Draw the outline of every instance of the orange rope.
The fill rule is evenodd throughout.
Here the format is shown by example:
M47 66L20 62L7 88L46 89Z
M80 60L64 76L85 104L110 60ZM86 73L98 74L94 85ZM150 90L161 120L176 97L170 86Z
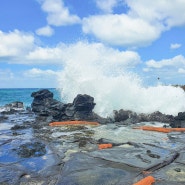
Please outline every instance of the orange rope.
M142 179L136 183L132 184L135 185L152 185L155 181L154 177L150 176L148 176Z
M185 132L185 128L168 128L158 127L146 126L142 126L140 127L135 127L132 129L140 129L150 131L154 131L166 133L173 132Z
M63 121L59 122L53 122L48 125L53 126L58 126L73 125L93 125L97 126L100 124L98 122L94 122L84 121Z

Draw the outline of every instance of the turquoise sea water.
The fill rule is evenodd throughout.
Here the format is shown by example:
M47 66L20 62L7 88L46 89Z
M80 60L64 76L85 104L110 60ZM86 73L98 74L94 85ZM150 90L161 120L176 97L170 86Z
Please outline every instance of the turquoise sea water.
M30 106L33 100L33 98L31 96L32 92L35 92L41 89L35 88L2 88L4 89L0 89L0 106L4 106L4 105L12 102L17 101L23 102L25 107ZM54 93L54 98L58 100L62 100L60 98L60 94L58 89L52 88L47 89Z

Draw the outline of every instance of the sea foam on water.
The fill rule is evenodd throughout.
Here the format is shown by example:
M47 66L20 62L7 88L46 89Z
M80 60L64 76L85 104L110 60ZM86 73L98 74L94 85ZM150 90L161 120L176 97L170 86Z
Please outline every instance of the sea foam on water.
M157 111L167 114L177 115L178 112L185 111L185 93L180 87L166 86L161 85L145 87L142 83L141 78L137 75L128 71L128 65L124 65L118 62L118 64L103 60L104 61L98 61L96 57L93 56L93 49L95 48L91 48L91 57L86 57L88 44L80 43L80 49L77 53L75 47L65 52L71 52L71 56L66 57L66 61L64 65L64 68L59 77L60 86L62 89L61 93L62 99L64 99L68 102L72 102L77 94L87 94L94 97L96 105L94 111L100 115L105 117L110 116L113 112L113 110L125 109L126 110L131 110L138 113L151 113ZM80 57L81 54L84 57Z

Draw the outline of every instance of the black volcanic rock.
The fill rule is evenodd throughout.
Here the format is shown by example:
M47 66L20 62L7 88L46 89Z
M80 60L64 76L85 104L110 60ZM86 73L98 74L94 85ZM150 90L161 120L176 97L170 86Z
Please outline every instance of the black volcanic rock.
M46 89L42 90L35 92L34 91L31 95L34 99L31 106L32 107L32 111L36 113L37 116L40 116L39 120L48 120L48 117L51 117L50 121L54 121L73 120L81 120L96 121L104 123L105 123L109 120L102 118L93 112L94 106L95 106L94 99L94 98L88 95L84 94L85 95L79 94L74 99L73 103L64 104L61 102L54 99L53 98L53 93Z
M165 123L169 123L173 121L174 119L175 118L171 115L167 115L160 113L162 112L157 111L156 112L149 114L140 114L140 118L142 122L142 120L145 121L149 121L147 122L153 121Z
M179 112L177 116L175 116L174 121L171 122L170 126L174 128L185 128L185 112Z
M117 122L123 121L127 120L130 116L130 114L133 112L126 110L121 109L118 111L115 110L114 113L114 120Z
M16 102L12 102L8 104L7 103L4 107L3 105L4 111L0 112L3 114L13 114L17 112L22 111L24 110L24 106L23 102L15 101Z
M82 95L80 94L74 99L73 104L73 105L75 109L75 111L79 111L92 112L93 109L95 105L94 100L94 98L90 96L85 94L86 95Z
M32 111L40 115L49 116L57 116L60 112L64 110L64 104L54 99L53 98L53 93L46 89L45 89L34 92L31 95L31 97L34 97L34 99L31 105Z
M51 92L47 89L43 89L36 92L34 92L31 94L31 98L32 97L37 100L41 100L39 101L50 98L52 99L53 97L53 93Z
M149 114L145 114L141 113L142 114L136 114L136 113L129 110L125 110L121 109L118 111L114 111L114 120L115 122L119 122L121 124L128 124L142 122L149 122L153 121L165 123L170 123L174 121L174 117L171 115L167 115L160 113L162 112L157 111L153 113Z

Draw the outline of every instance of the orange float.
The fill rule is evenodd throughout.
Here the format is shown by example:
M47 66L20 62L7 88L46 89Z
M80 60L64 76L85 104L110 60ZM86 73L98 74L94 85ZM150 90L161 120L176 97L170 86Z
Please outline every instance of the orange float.
M149 131L153 131L166 133L173 132L185 132L185 128L168 128L158 127L146 126L142 126L140 127L135 127L132 129L140 129Z
M110 143L106 143L108 144L99 144L98 147L100 149L112 148L112 144Z
M138 182L133 184L134 185L151 185L156 182L155 181L155 180L153 176L148 176L144 178L139 181Z
M73 125L92 125L97 126L100 124L97 122L83 121L62 121L60 122L53 122L48 125L51 126L58 126Z

